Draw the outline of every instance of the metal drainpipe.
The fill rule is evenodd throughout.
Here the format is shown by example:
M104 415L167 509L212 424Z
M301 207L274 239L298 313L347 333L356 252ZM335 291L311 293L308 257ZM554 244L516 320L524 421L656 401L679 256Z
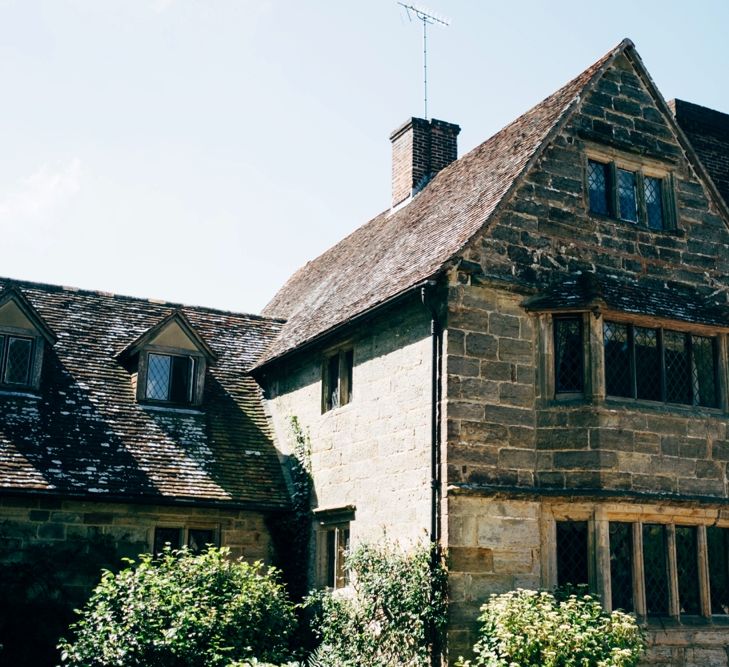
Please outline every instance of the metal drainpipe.
M430 540L432 548L432 557L431 566L434 570L439 565L441 529L440 503L441 483L440 475L441 411L442 380L441 375L442 343L442 332L433 298L436 284L432 279L421 287L421 299L423 304L430 313L431 323L432 356L431 371L431 511ZM440 644L440 638L431 629L431 666L440 667L442 648Z

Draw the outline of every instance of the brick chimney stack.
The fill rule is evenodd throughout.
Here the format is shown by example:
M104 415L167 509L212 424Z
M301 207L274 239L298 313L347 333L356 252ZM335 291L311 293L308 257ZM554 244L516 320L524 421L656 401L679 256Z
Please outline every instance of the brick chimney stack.
M422 189L439 171L457 159L457 139L460 129L458 125L435 119L429 121L421 118L411 118L391 134L392 152L392 208L402 203Z

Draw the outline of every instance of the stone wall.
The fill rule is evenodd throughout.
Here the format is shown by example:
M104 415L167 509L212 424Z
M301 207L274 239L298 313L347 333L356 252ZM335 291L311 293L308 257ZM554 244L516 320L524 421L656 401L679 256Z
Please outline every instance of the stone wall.
M315 487L315 506L322 510L354 505L357 510L351 528L352 545L362 541L375 541L385 537L407 543L427 539L430 520L430 431L431 343L428 313L419 301L413 301L359 328L356 336L331 342L352 344L354 352L353 400L347 405L322 413L322 366L325 350L312 350L265 380L268 407L274 426L279 447L288 455L292 437L290 418L295 416L310 437L312 473Z

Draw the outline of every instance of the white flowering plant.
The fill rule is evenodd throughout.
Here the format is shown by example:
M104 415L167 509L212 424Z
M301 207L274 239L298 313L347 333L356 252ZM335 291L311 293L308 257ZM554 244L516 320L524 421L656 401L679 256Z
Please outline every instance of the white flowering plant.
M519 589L508 593L493 596L481 609L479 638L474 647L474 658L470 660L459 659L458 667L636 667L645 649L645 639L633 616L619 611L608 613L604 611L598 599L590 595L559 591L551 592Z

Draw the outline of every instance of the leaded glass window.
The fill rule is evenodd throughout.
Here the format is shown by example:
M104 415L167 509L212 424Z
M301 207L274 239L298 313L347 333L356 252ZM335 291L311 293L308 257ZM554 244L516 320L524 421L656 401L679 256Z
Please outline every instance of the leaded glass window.
M708 552L711 607L712 614L729 614L729 529L710 526L707 529L707 546Z
M657 230L663 229L664 225L664 218L662 200L662 179L646 176L644 178L644 191L646 211L646 221L649 228Z
M612 604L614 610L620 609L626 612L632 612L634 608L633 595L633 541L632 536L633 524L621 522L611 522L609 525Z
M188 528L187 547L194 553L200 553L206 550L209 545L215 545L215 531L212 529Z
M195 363L191 357L166 355L153 353L149 353L147 365L146 399L178 403L188 403L192 401Z
M603 334L604 338L604 349L606 389L607 394L613 396L634 397L632 361L632 348L630 344L628 325L605 321Z
M666 329L656 329L605 321L603 327L606 395L716 408L718 403L716 346L714 338L694 335Z
M622 220L633 222L638 222L638 207L636 177L636 172L621 169L617 169L618 185L618 195L619 215Z
M583 323L581 317L570 317L568 318L555 318L554 323L555 370L555 388L557 393L572 392L582 392L584 388L584 373L583 360L584 356L583 343Z
M164 548L167 544L172 550L180 549L182 545L182 527L156 527L154 533L154 539L153 554L161 554Z
M706 407L717 407L716 350L715 339L703 336L691 335L691 342L692 357L691 362L691 373L692 391L695 404Z
M325 532L326 540L326 552L325 557L326 579L325 584L330 588L337 589L345 587L348 582L348 576L346 568L346 558L349 548L349 543L350 535L349 524L328 527Z
M322 413L348 404L353 399L354 353L353 348L348 348L326 357L323 364L322 389Z
M610 193L609 188L609 181L610 165L592 160L588 160L588 184L590 212L608 216L610 211L609 202Z
M649 616L666 616L669 612L669 589L667 551L665 526L660 524L643 524L643 550L645 585L646 607Z
M7 384L24 386L30 384L30 377L33 348L33 339L13 336L0 336L0 382Z
M677 568L680 614L696 615L700 614L700 601L698 563L697 530L695 526L679 526L675 526Z
M567 584L578 585L588 585L588 523L584 521L558 521L556 525L557 537L557 564L558 584L562 586Z

